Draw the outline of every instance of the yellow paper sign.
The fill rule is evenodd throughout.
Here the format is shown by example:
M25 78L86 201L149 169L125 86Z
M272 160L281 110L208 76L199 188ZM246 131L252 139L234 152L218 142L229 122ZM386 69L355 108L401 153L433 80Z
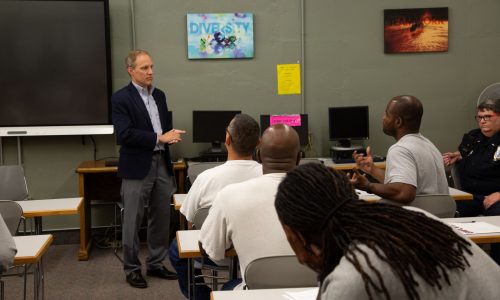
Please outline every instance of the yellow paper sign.
M277 73L278 95L301 94L300 69L300 64L277 64Z

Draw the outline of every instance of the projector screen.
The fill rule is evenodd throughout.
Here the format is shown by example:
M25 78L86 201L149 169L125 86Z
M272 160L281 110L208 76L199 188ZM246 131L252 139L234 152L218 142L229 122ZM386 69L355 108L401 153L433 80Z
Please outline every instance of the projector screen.
M60 1L8 1L0 1L0 56L3 62L0 71L0 136L95 134L109 134L113 132L110 117L111 79L108 0Z

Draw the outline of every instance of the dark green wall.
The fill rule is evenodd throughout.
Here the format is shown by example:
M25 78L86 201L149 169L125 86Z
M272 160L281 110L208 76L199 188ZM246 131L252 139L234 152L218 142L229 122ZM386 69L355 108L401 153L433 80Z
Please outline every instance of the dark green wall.
M314 141L312 150L307 152L307 156L328 156L331 144L328 140L327 106L370 105L370 128L371 138L365 145L372 145L376 153L383 154L394 141L382 133L381 118L387 102L391 97L401 94L411 94L420 98L424 105L424 117L421 131L443 151L454 150L463 133L474 126L473 117L475 104L482 89L491 83L499 81L500 25L500 1L494 0L427 1L315 0L304 1L305 49L305 61L301 61L301 1L282 0L212 1L176 0L136 0L134 5L135 19L136 46L151 51L155 65L155 84L166 92L169 106L174 112L174 126L189 131L183 142L172 147L173 157L191 157L207 146L191 143L191 111L197 109L240 109L256 118L265 113L301 113L301 95L278 96L276 89L276 64L301 62L305 77L304 86L305 112L310 115L310 130ZM93 148L87 136L83 145L81 137L22 137L22 152L31 196L35 199L78 196L78 181L74 170L80 161L93 159ZM186 14L200 12L212 13L246 11L254 13L255 58L247 60L213 60L191 61L187 59L186 40ZM445 53L387 55L383 53L383 8L442 7L449 7L449 51ZM130 1L110 0L113 74L113 87L115 91L129 82L122 59L132 47L132 27ZM116 156L118 150L112 136L96 136L99 157ZM17 163L16 138L3 138L4 163ZM51 218L46 223L48 227L78 227L75 218Z

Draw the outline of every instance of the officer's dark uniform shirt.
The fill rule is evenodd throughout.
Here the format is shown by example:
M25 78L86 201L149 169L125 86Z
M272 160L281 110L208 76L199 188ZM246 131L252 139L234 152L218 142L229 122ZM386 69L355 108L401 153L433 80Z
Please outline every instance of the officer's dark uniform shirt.
M500 157L498 157L500 144L500 131L489 139L483 135L479 129L474 129L464 136L459 148L462 155L462 159L458 165L461 184L464 191L477 195L487 196L495 192L500 192ZM497 156L495 161L495 152Z

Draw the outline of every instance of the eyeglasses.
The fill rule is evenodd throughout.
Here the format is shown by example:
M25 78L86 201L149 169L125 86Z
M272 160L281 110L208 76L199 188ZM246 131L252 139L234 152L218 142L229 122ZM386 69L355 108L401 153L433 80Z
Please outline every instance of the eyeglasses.
M496 117L497 115L495 114L493 115L485 115L481 116L477 115L476 114L475 119L478 123L479 122L482 120L484 120L486 122L490 121L492 117Z

